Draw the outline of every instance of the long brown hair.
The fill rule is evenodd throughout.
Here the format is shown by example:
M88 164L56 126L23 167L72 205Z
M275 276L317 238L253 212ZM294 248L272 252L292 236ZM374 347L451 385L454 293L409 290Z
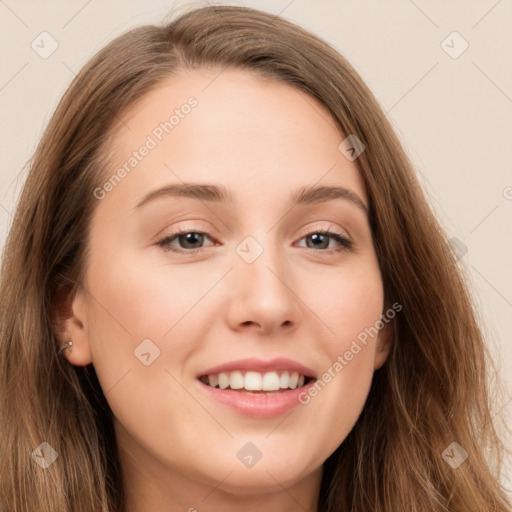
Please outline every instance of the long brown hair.
M124 499L111 412L92 366L76 367L57 355L56 310L62 298L71 296L82 284L90 221L95 204L93 192L108 172L107 141L121 113L132 103L180 70L209 67L246 69L285 82L318 100L329 110L343 135L355 134L367 148L356 160L369 197L371 227L384 285L386 303L400 302L404 310L395 318L397 336L386 364L375 372L367 403L351 433L325 463L318 511L367 512L458 512L511 510L499 480L504 449L492 416L492 397L488 383L489 359L464 276L421 190L411 164L376 99L350 64L327 43L280 17L249 8L229 6L213 6L188 11L164 26L143 26L118 37L95 55L75 78L61 100L30 163L30 170L21 195L4 252L0 282L1 329L0 350L0 506L7 512L35 511L50 512L124 512ZM57 461L45 469L35 462L44 441L58 453ZM468 458L455 469L442 455L450 450L465 450Z

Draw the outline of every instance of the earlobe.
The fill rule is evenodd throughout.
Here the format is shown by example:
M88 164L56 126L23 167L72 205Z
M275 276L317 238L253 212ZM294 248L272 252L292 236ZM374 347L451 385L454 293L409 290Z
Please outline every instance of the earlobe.
M64 349L61 353L60 357L65 357L68 361L70 363L75 366L86 366L92 362L92 358L90 350L88 343L83 343L77 344L72 341L72 345L66 344L64 345Z
M379 333L377 338L375 350L374 367L374 371L382 367L386 361L388 357L394 342L396 334L396 328L394 320L393 322L386 323Z
M56 348L59 357L67 358L68 362L76 366L86 366L92 362L92 357L87 329L87 312L83 294L79 292L71 293L67 290L61 289L57 294L55 327L58 344Z

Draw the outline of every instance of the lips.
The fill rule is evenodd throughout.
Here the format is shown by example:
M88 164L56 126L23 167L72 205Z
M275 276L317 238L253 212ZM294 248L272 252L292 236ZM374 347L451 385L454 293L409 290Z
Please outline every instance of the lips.
M277 358L267 361L254 358L248 358L242 360L232 361L206 369L198 377L203 383L214 388L253 391L277 391L281 389L295 389L316 378L313 370L298 362L287 358Z
M199 386L207 396L215 402L226 406L246 416L262 419L280 416L300 404L298 396L316 381L315 372L306 366L287 358L279 358L267 361L252 358L237 361L233 361L206 369L197 376Z

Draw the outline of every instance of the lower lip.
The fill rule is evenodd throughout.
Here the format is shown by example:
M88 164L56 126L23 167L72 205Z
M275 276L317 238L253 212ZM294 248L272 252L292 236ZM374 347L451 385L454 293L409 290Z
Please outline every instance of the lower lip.
M251 394L233 390L214 388L198 380L200 386L208 396L217 401L246 416L260 419L277 417L285 414L293 409L300 404L299 396L307 392L314 382L312 381L298 389L283 391L273 394L257 393Z

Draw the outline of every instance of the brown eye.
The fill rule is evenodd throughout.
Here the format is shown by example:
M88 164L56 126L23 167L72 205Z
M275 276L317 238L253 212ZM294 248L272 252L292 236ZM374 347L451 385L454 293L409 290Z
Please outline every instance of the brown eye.
M183 234L178 235L177 239L183 248L193 249L198 248L196 245L200 246L205 236L202 233L192 232L189 233Z
M166 251L193 253L197 252L202 249L205 238L211 238L205 232L195 231L187 230L189 231L182 230L171 234L158 242L156 245L160 246Z

